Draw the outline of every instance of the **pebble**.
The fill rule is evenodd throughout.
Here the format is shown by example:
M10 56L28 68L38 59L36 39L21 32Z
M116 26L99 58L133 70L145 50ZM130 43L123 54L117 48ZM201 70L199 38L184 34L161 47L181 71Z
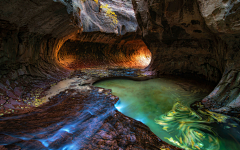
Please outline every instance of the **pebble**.
M99 89L98 92L101 93L103 92L103 89Z

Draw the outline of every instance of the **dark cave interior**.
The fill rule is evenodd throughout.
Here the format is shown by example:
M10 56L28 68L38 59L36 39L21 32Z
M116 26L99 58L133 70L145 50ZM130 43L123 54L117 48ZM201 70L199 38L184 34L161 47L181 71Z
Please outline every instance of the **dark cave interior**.
M201 0L78 0L2 0L0 7L0 150L49 150L107 149L132 150L139 149L154 150L187 149L238 150L240 139L240 67L239 63L240 57L240 1L224 0L207 1ZM136 105L129 105L130 110L141 109L152 121L154 125L145 124L142 120L129 115L120 109L132 99L136 99ZM154 130L159 127L164 130L172 129L182 135L172 135L172 137L162 137ZM170 97L178 92L183 95L180 99L185 99L182 104L176 101L170 105L171 100L177 97ZM160 114L155 118L147 113L160 108L169 110ZM133 96L129 100L122 98L127 95ZM216 128L215 133L211 134L210 128ZM140 102L140 98L147 98L146 101ZM94 86L102 82L103 86ZM140 107L143 102L147 107ZM173 122L180 124L177 128ZM223 137L229 141L221 141ZM115 84L115 80L121 82ZM205 125L195 124L199 122ZM208 123L212 126L204 126ZM167 81L172 83L167 85Z

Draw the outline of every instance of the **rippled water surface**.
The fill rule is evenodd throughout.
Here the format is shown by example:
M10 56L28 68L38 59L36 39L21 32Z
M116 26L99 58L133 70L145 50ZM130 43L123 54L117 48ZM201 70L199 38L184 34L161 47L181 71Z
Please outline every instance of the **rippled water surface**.
M236 120L224 115L213 113L207 110L203 110L195 111L190 108L190 104L203 98L207 95L209 91L201 92L201 88L191 90L187 90L178 85L176 81L159 78L145 81L136 81L125 79L117 79L107 80L95 83L94 86L112 89L112 93L120 98L118 102L115 106L118 110L127 116L131 117L145 124L161 139L173 145L186 149L231 150L236 150L240 149L240 144L239 127Z

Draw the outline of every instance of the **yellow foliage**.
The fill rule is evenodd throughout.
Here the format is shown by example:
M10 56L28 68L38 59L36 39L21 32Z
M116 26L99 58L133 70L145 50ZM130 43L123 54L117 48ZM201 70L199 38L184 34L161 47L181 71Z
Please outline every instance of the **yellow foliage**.
M115 25L118 23L117 16L115 13L116 12L113 12L111 8L108 7L108 4L104 4L106 5L100 5L100 7L102 10L103 8L106 13L105 15L109 17L112 21L113 23L110 24ZM93 1L97 3L95 4L98 4L98 0L94 0ZM85 2L87 0L82 0L82 2Z
M107 9L108 8L108 4L104 5L101 5L100 8L105 9L103 8Z
M111 8L108 7L108 4L104 5L101 5L100 8L105 9L106 15L111 19L113 23L111 24L113 25L118 23L117 16L115 13L116 12L113 12Z

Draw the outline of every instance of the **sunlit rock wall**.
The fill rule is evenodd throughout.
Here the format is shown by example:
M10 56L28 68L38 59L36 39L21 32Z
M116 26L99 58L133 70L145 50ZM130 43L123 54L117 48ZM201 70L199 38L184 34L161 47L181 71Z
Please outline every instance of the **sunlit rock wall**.
M8 1L1 1L0 10L0 96L2 99L1 104L11 100L11 98L15 100L22 99L23 95L29 93L30 90L36 89L43 88L44 84L43 82L40 87L40 81L45 81L49 84L55 80L58 81L70 75L70 71L59 63L57 55L62 45L69 39L74 40L78 36L87 40L89 36L87 35L81 35L82 31L85 31L89 33L93 31L98 31L103 33L108 32L119 35L118 39L120 39L121 35L131 31L135 31L137 27L137 23L134 14L130 0L126 2L118 1L105 1L103 2L94 0L80 1L63 0L59 1L55 0L16 0L10 0ZM103 41L107 44L112 40L110 37L104 35L96 34L94 37ZM115 13L117 20L114 21L110 17Z
M99 31L107 33L115 33L121 35L122 35L128 32L134 32L136 31L138 26L133 9L132 3L131 0L121 1L123 0L74 0L70 1L58 0L53 0L59 2L60 2L67 6L69 11L73 11L74 15L75 18L79 18L79 26L83 28L83 32L90 32Z
M74 1L68 0L65 1L61 0L44 0L40 1L20 0L18 1L10 0L1 2L0 11L0 28L1 32L0 41L0 64L1 68L0 77L4 76L6 78L17 78L17 76L25 74L43 77L55 76L54 69L47 69L50 68L59 68L57 61L57 54L59 49L66 40L70 39L83 31L88 32L96 31L121 34L122 35L128 32L136 32L137 24L132 6L130 1L116 1L72 0ZM111 17L113 16L117 17L115 21ZM9 74L13 74L14 77L9 77Z
M90 34L85 32L80 34L79 34L65 42L61 48L58 53L58 57L59 63L66 67L70 69L77 69L93 67L122 68L141 68L141 69L145 68L149 65L151 58L151 53L148 49L144 42L134 33L129 33L122 36L118 36L115 34L109 34L98 32L93 32Z

